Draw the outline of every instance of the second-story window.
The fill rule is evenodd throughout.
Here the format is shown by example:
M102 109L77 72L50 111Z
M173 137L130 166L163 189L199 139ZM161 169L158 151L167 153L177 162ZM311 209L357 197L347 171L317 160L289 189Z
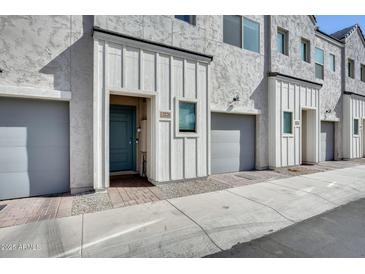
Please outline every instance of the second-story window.
M196 16L194 15L175 15L175 18L186 22L192 25L195 25L196 23Z
M310 44L309 40L302 38L301 41L301 59L306 62L310 63Z
M324 79L324 52L323 50L319 48L315 48L315 77L319 79Z
M242 48L259 53L260 51L260 24L252 20L235 15L224 15L223 18L223 42L228 44Z
M350 59L348 59L347 66L348 73L348 77L352 78L356 78L354 76L354 60Z
M335 68L336 64L335 59L335 55L333 54L329 54L329 70L333 72L335 72Z
M360 69L360 71L361 81L365 82L365 65L363 64L361 64Z
M260 26L258 23L244 17L243 22L243 41L244 49L251 50L249 51L259 52L260 50Z
M227 43L234 46L241 47L242 47L242 29L241 18L240 16L232 15L224 15L223 18L223 39L224 43Z
M279 52L285 55L288 55L288 31L284 30L285 29L278 28L277 35L277 48L278 52Z

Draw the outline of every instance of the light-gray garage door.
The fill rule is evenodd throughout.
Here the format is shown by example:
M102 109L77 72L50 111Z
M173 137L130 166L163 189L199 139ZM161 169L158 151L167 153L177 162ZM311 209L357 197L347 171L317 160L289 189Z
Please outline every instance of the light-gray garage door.
M321 124L321 161L329 161L334 160L334 122L326 122L322 121Z
M68 103L64 102L40 100L0 98L0 199L7 199L65 192L69 191L69 118Z
M251 115L225 114L221 113L211 113L211 170L213 174L229 172L234 172L246 170L251 170L255 168L255 116Z

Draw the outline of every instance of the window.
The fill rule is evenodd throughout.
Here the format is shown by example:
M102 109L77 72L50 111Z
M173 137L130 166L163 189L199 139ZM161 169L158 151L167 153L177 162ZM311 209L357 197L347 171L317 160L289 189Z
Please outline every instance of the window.
M319 79L324 79L324 52L323 50L319 48L315 48L315 77Z
M230 15L224 15L223 18L223 39L224 43L227 43L234 46L241 47L242 47L242 31L241 18L240 16Z
M196 132L196 103L190 102L179 101L179 132Z
M243 38L244 44L244 49L250 50L258 53L260 51L259 46L260 48L260 25L256 22L253 21L246 18L244 18L243 23L243 32L244 40Z
M282 29L278 29L277 36L277 48L278 52L279 52L285 55L288 55L288 32Z
M361 80L361 81L365 82L365 65L361 64L360 68Z
M331 54L329 54L329 70L333 72L335 72L335 65L336 67L335 59L335 55Z
M353 134L355 135L359 135L359 119L355 118L354 121L353 130Z
M242 48L259 53L260 51L260 25L256 22L246 18L242 18L241 16L232 15L223 16L223 42L228 44Z
M292 122L292 112L284 111L283 113L283 117L284 123L283 121L284 126L283 131L284 134L291 134L293 133Z
M190 24L195 25L196 23L196 16L194 15L175 15L175 18L186 22Z
M302 38L301 41L301 57L303 61L310 63L310 42L307 40Z
M348 71L348 77L353 78L354 78L354 60L350 59L348 59L348 63L347 67Z

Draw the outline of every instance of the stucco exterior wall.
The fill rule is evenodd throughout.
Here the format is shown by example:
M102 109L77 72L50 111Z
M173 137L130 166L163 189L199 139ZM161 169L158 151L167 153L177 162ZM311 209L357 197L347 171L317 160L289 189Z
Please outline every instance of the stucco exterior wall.
M360 81L360 65L363 64L365 65L365 49L364 44L360 36L360 32L357 28L346 40L345 53L345 62L344 66L345 76L345 91L349 91L363 95L365 95L365 82ZM347 62L349 58L354 60L354 65L355 79L348 77L348 69Z
M16 93L19 88L28 88L30 98L33 92L40 98L39 90L45 89L47 94L57 91L71 92L71 99L69 103L70 119L70 181L72 191L84 190L92 187L92 123L93 47L91 34L93 22L93 16L0 16L0 67L3 71L0 76L0 89L14 89Z
M280 15L281 16L271 16L271 71L278 72L288 75L311 81L315 81L314 66L314 48L315 32L314 30L315 26L312 22L309 16L297 15L284 16ZM288 41L288 56L278 52L277 47L277 35L278 27L288 31L289 36ZM307 39L310 43L310 64L301 59L300 48L300 44L301 38Z
M267 83L264 70L264 30L264 16L246 16L260 24L260 54L223 43L223 16L196 16L196 25L192 25L177 19L172 16L95 16L95 25L102 28L137 37L215 56L210 66L210 96L211 110L216 111L239 112L257 114L257 124L256 141L257 147L256 164L257 168L264 168L268 166L267 143ZM241 100L232 104L233 99L237 94Z

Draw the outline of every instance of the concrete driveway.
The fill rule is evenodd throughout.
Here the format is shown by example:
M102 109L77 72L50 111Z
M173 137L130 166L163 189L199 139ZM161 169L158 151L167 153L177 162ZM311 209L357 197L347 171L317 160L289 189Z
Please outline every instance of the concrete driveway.
M228 249L237 244L251 241L332 209L349 202L365 197L365 166L359 166L276 180L190 196L170 199L127 207L80 215L43 221L0 229L0 257L169 257L201 257Z

